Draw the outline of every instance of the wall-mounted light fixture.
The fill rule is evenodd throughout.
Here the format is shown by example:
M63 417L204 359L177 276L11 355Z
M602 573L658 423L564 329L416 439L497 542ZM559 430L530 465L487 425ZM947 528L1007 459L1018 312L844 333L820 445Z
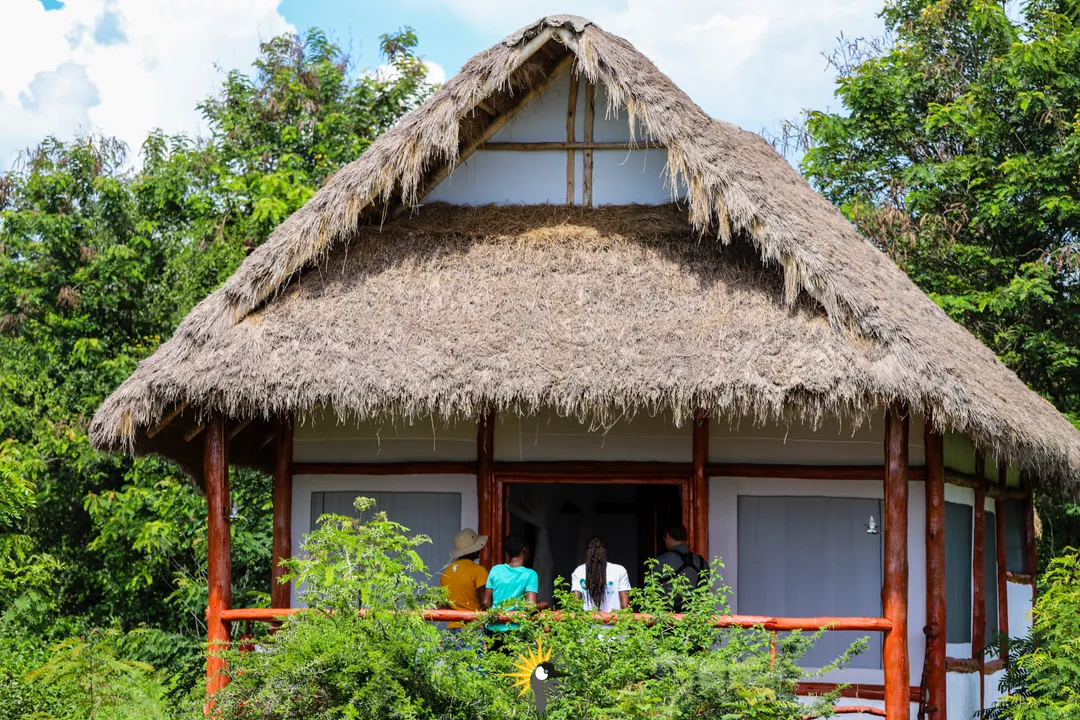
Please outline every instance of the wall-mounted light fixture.
M865 524L866 533L870 535L877 535L882 533L883 531L879 525L875 520L874 516L870 515L869 522Z

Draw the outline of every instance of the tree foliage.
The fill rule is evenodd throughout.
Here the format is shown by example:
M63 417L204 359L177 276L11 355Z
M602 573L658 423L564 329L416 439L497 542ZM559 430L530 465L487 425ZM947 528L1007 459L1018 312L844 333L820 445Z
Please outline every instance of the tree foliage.
M47 138L0 178L0 614L7 618L0 634L12 663L0 662L0 706L21 707L29 665L66 651L70 659L97 657L83 646L95 625L125 630L143 625L158 639L129 646L131 659L181 667L177 688L196 683L200 671L191 640L205 637L206 502L175 466L154 458L125 459L94 453L86 436L90 417L106 396L169 335L194 304L219 285L284 217L302 205L328 177L431 91L411 29L383 36L383 70L355 70L340 48L319 30L265 42L251 72L227 72L218 93L200 105L209 134L195 138L152 132L135 158L121 143L99 134L69 140ZM241 517L233 523L234 598L240 603L258 607L269 599L270 480L255 473L239 473L232 482ZM72 645L56 645L68 637L85 638ZM37 675L36 687L58 674ZM107 651L113 640L91 646Z
M1010 645L1010 664L1000 683L1003 696L982 715L989 720L1063 720L1080 716L1080 620L1076 610L1080 605L1080 551L1071 547L1060 556L1051 560L1042 582L1045 589L1040 595L1033 613L1032 636Z
M836 94L844 112L811 112L806 116L804 170L809 179L952 316L975 333L1030 385L1075 420L1080 419L1080 297L1073 258L1080 226L1080 103L1080 4L1075 0L1030 0L1014 8L992 0L888 0L881 14L889 36L869 41L845 42L831 58L839 76Z

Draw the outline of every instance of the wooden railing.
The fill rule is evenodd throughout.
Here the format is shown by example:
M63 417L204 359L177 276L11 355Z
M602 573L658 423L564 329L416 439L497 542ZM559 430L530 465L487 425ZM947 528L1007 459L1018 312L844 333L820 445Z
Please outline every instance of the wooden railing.
M731 627L752 628L760 627L770 632L770 668L777 658L777 633L796 630L813 631L824 629L835 631L889 632L893 624L885 618L861 617L824 617L790 618L748 615L718 615L713 617L713 626L719 628ZM252 622L276 622L293 615L312 611L307 608L240 608L223 610L220 617L224 622L247 623L249 630ZM446 609L434 609L423 612L424 620L435 622L471 622L489 618L489 613ZM859 714L886 717L885 711L873 706L839 706L832 708L832 714ZM838 686L826 683L799 683L800 694L820 694L836 690ZM609 623L617 617L615 613L593 612L588 615L598 622ZM646 613L634 613L633 619L650 623L655 617ZM510 621L522 611L514 611L497 616L497 620ZM552 611L546 615L555 620L568 615L563 611ZM674 614L667 617L676 620L684 619L684 614ZM813 720L819 716L807 715L802 720Z
M749 615L718 615L713 618L713 625L718 628L731 627L753 628L760 627L766 630L779 632L799 630L812 631L816 630L886 632L892 629L892 622L883 618L861 617L828 617L784 618ZM229 622L273 622L295 614L311 611L306 608L238 608L221 611L221 620ZM470 622L480 619L488 619L488 613L461 610L436 609L423 612L424 619L435 622ZM616 618L616 613L588 613L597 622L610 623ZM634 619L648 622L655 618L647 613L633 613ZM556 620L566 615L563 611L552 611L546 616ZM500 620L512 620L517 611L499 617ZM684 619L685 615L675 614L668 617L676 620Z

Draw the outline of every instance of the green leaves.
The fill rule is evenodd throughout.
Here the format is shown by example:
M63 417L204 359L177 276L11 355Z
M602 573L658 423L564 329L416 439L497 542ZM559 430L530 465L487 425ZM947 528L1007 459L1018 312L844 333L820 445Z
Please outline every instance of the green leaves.
M515 618L518 628L504 637L505 651L486 650L482 622L469 624L459 633L441 632L419 614L442 603L444 595L417 576L425 571L413 549L427 538L413 537L361 497L356 508L363 520L329 514L306 539L301 553L287 563L291 579L299 585L311 611L289 616L274 634L258 637L259 651L228 655L231 683L214 697L215 708L225 717L247 720L302 718L513 720L535 718L535 703L528 683L523 696L507 673L520 672L519 658L535 653L539 644L553 651L552 663L563 676L548 703L546 717L552 720L642 720L700 718L791 720L824 713L836 702L836 692L804 705L796 696L796 684L807 676L796 665L821 633L793 633L779 638L775 660L770 657L771 634L762 628L714 628L713 616L728 612L729 589L722 584L720 560L712 567L716 585L691 588L687 577L679 576L669 588L650 572L645 587L631 590L632 608L648 613L654 622L643 622L627 611L618 611L612 627L602 627L560 580L555 593L561 612L531 611ZM673 593L686 598L685 615L677 620L670 611ZM862 641L822 672L833 670L866 645Z
M809 141L802 168L809 178L956 320L974 332L1031 386L1068 414L1080 411L1080 341L1077 234L1080 229L1080 124L1075 122L1080 104L1080 28L1076 1L1033 0L1011 16L992 0L889 0L881 14L892 34L887 42L861 45L853 63L838 63L837 95L846 109L843 114L810 112L804 122Z
M1064 720L1080 714L1080 695L1076 690L1080 677L1080 625L1076 610L1080 603L1080 552L1070 547L1060 556L1052 560L1040 580L1040 592L1035 610L1032 614L1033 624L1031 638L1010 641L1010 667L1001 682L1001 690L1008 693L984 714L990 720Z
M152 133L140 149L141 162L129 162L129 149L110 137L93 135L69 140L47 138L0 180L0 612L23 617L16 609L50 598L34 616L44 626L72 630L65 618L80 626L114 622L125 629L140 623L196 638L205 636L205 502L188 479L162 460L104 457L89 448L88 420L107 395L165 340L195 304L219 286L283 219L305 203L323 182L430 92L415 35L408 29L383 37L384 59L394 72L382 75L352 68L343 51L320 31L268 40L250 71L230 71L217 94L201 105L209 135L197 138ZM253 472L235 472L230 480L242 516L233 523L233 601L250 607L266 604L270 578L270 480ZM25 695L25 673L5 675L0 667L0 700ZM26 644L39 645L40 626L27 627ZM169 655L165 662L198 665L202 659Z

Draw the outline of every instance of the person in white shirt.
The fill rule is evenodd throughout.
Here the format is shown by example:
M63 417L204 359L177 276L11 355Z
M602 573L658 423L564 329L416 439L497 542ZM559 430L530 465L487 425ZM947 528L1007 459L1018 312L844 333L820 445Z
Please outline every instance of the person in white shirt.
M591 611L608 612L629 607L630 583L626 569L620 565L607 562L606 542L599 538L592 538L587 547L585 564L580 565L574 572L571 579L571 587L575 595L584 602L584 610Z

